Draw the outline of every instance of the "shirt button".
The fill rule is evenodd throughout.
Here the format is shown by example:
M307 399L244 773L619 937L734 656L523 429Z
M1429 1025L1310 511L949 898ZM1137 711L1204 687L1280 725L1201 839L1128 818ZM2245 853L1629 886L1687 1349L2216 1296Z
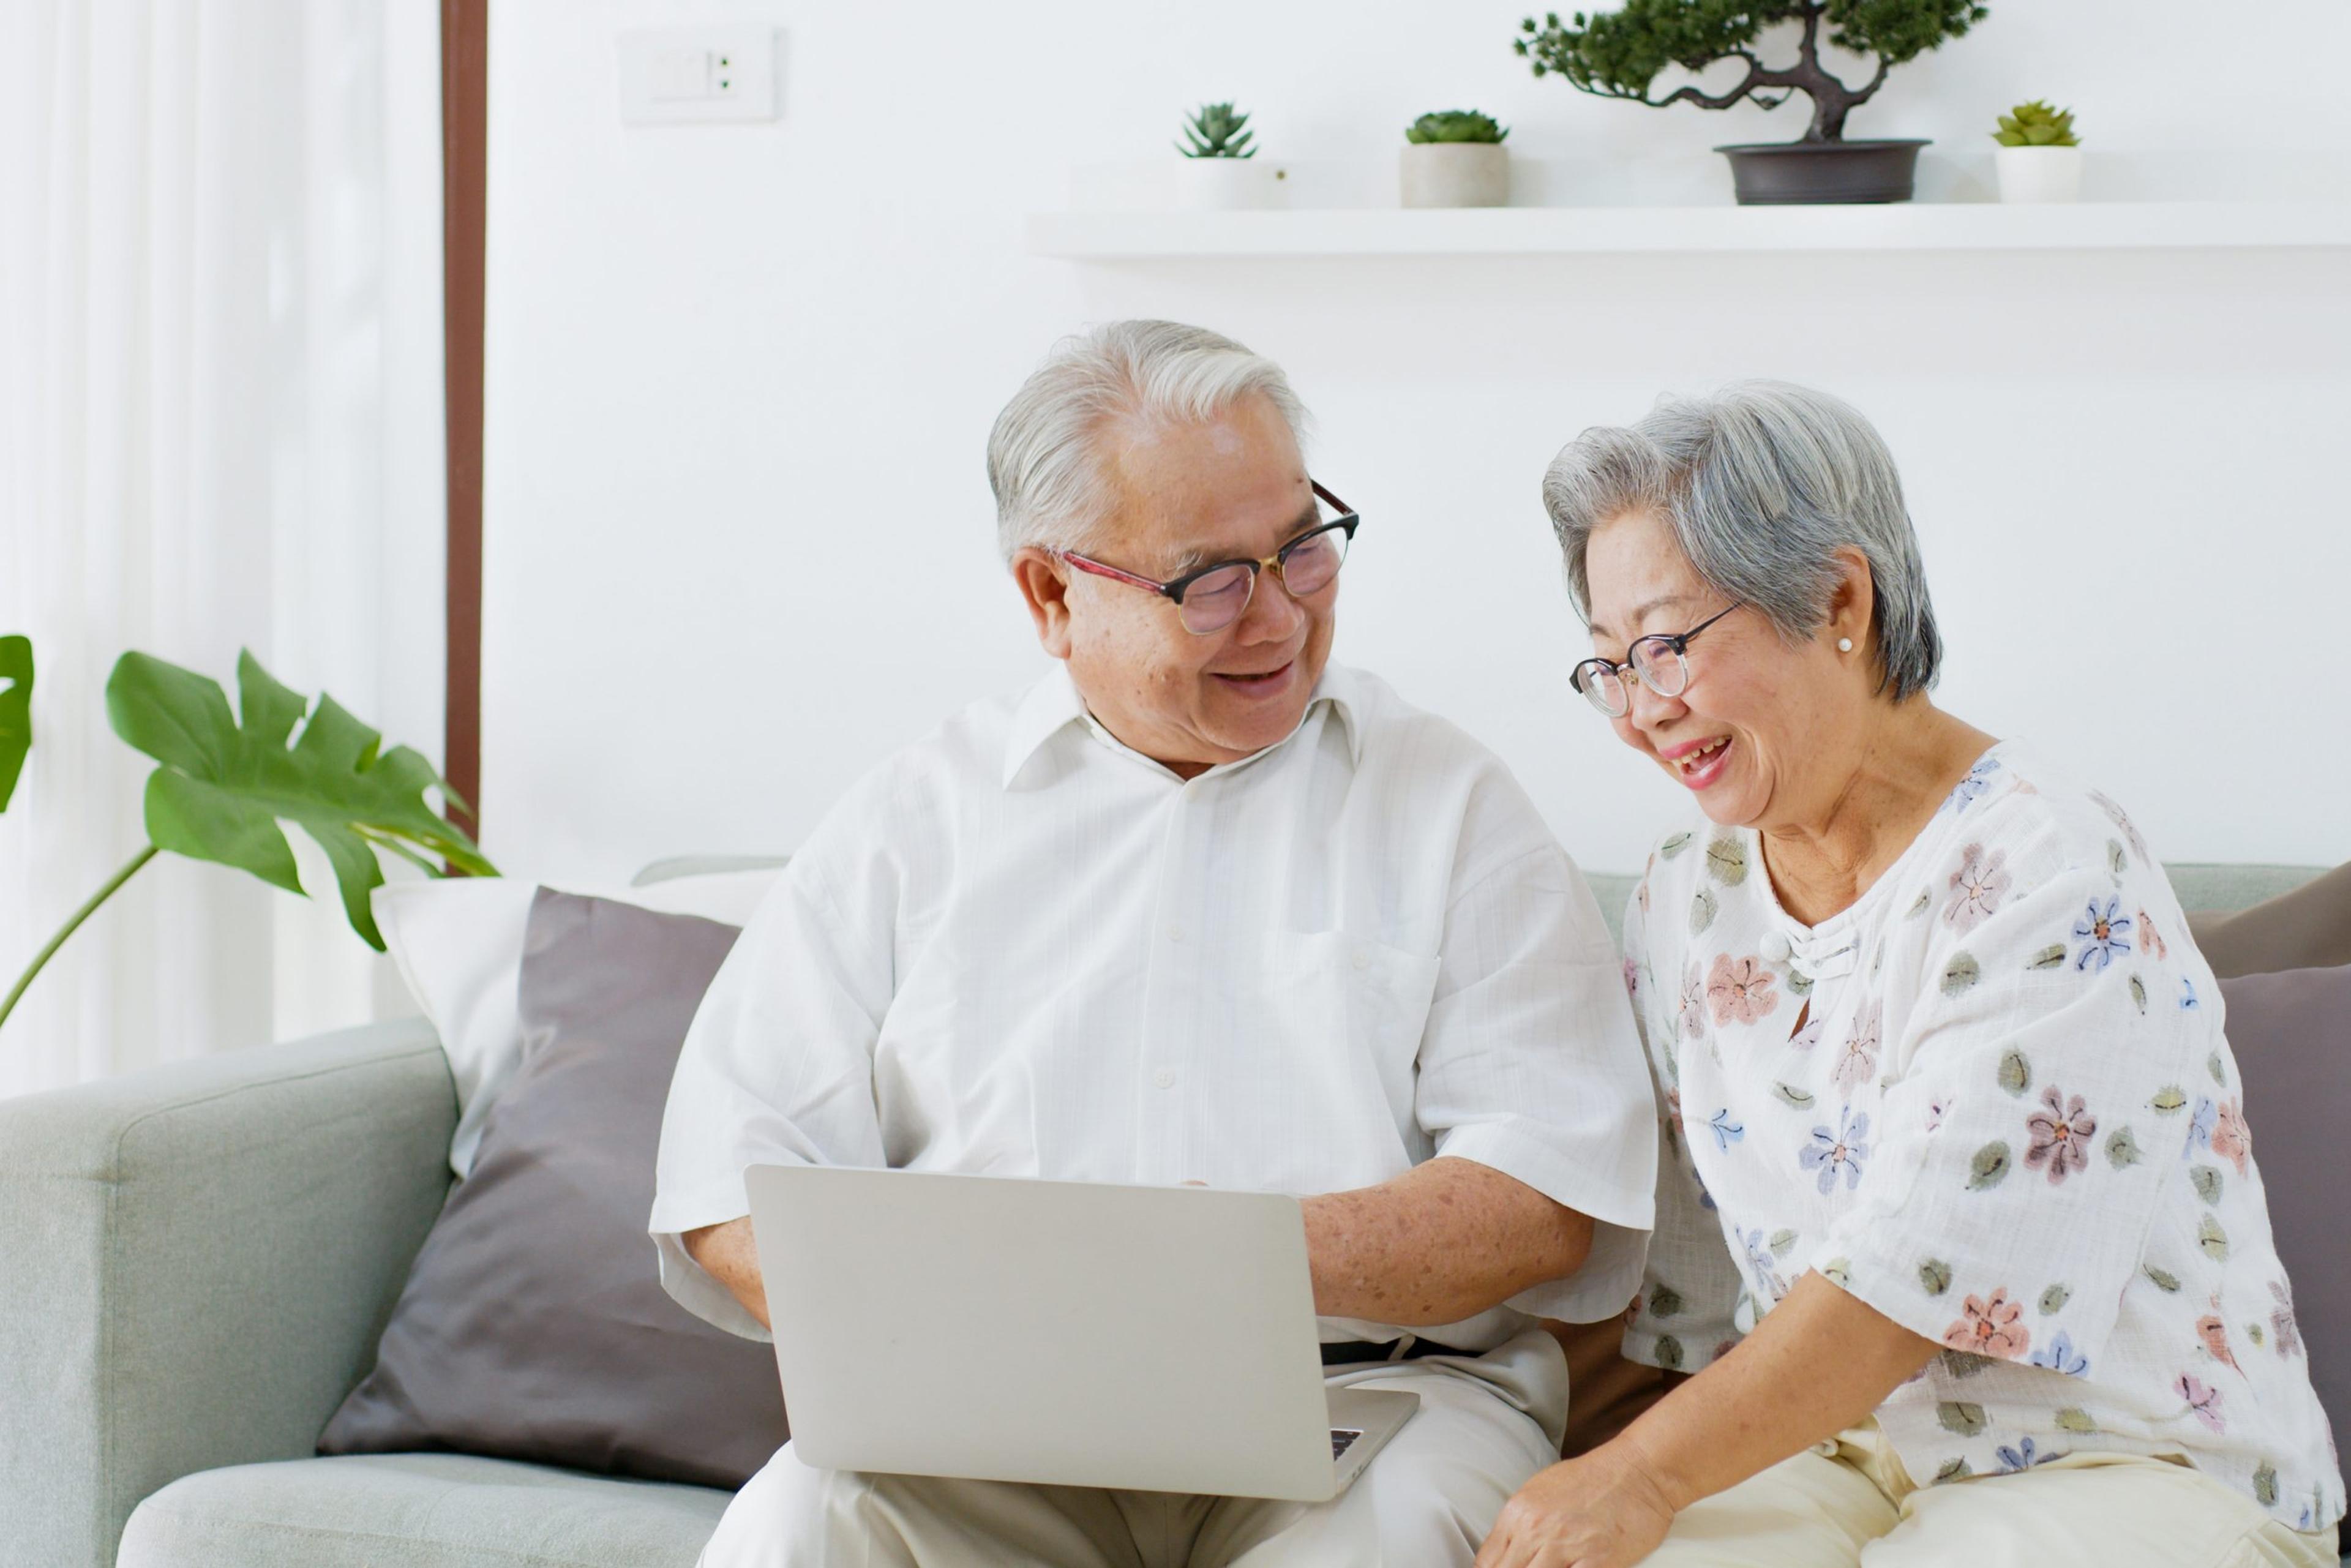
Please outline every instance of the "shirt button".
M1367 948L1360 945L1352 949L1351 961L1353 967L1359 971L1367 968L1371 961L1371 955Z
M1176 1075L1172 1071L1162 1069L1155 1073L1153 1081L1156 1087L1162 1090L1171 1089L1176 1082Z
M1179 944L1183 942L1185 938L1184 929L1180 925L1171 924L1167 929L1167 935L1170 942Z
M1782 933L1775 931L1765 934L1759 945L1761 953L1767 962L1775 963L1786 962L1791 956L1792 949L1788 938Z

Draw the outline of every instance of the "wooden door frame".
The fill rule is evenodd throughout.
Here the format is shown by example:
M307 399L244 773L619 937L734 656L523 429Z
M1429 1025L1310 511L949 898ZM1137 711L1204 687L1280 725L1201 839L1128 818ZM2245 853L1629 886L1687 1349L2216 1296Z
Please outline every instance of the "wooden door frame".
M454 821L480 836L483 412L486 257L487 0L440 0L441 31L446 504L444 775L472 810L449 809Z

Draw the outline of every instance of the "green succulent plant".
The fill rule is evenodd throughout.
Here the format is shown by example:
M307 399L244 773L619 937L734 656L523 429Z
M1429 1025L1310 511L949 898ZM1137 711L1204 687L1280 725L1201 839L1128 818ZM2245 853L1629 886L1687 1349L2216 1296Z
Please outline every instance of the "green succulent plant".
M1245 129L1249 116L1237 112L1232 102L1204 104L1197 112L1187 117L1184 129L1186 141L1176 143L1177 150L1189 158L1244 159L1256 156L1257 149L1250 145L1255 133Z
M1499 125L1491 117L1477 110L1447 110L1422 114L1405 131L1406 141L1415 144L1450 143L1499 144L1508 138L1509 129Z
M2080 145L2073 129L2073 111L2056 110L2045 101L2038 100L2017 105L2007 114L1999 117L1999 129L1992 133L1996 141L2003 147L2069 147Z

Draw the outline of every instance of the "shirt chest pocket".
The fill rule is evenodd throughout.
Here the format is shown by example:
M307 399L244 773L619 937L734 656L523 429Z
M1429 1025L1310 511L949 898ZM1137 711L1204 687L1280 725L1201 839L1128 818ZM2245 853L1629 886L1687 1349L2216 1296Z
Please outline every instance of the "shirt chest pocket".
M1415 1066L1440 967L1439 959L1341 931L1275 932L1265 933L1254 959L1237 978L1233 1038L1240 1051L1234 1068L1259 1092L1254 1097L1269 1114L1289 1119L1290 1126L1362 1130L1371 1115L1405 1126L1412 1117Z

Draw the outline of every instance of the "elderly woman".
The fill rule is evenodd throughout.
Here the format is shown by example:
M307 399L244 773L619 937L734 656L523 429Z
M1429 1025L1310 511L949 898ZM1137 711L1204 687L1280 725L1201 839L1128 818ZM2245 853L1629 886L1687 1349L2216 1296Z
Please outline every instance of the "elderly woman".
M1660 1095L1667 1145L1649 1269L1625 1341L1629 1357L1691 1376L1613 1443L1538 1475L1511 1501L1478 1561L1482 1568L1721 1564L2333 1564L2345 1493L2272 1237L2217 991L2159 866L2122 808L2015 743L1995 740L1930 702L1940 647L1896 470L1877 434L1850 407L1815 392L1765 382L1660 407L1635 428L1588 431L1553 462L1544 495L1597 655L1576 667L1574 686L1696 803L1706 821L1662 840L1627 915L1626 964Z

